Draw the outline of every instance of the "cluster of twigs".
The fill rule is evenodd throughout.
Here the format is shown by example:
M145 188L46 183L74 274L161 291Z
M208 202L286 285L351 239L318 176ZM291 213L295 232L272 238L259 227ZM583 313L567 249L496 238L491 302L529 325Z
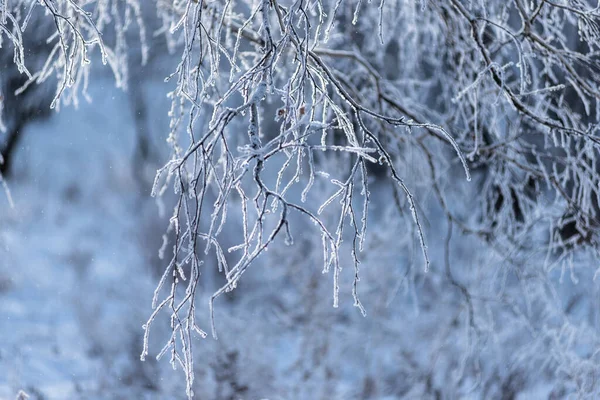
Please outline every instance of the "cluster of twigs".
M337 308L344 234L348 230L354 270L353 304L365 313L358 295L360 254L367 232L370 197L370 164L383 164L397 195L396 205L410 208L427 271L430 263L424 231L413 190L406 185L400 168L406 147L418 150L431 178L426 184L433 190L449 223L468 235L475 235L496 248L523 255L538 251L541 242L552 264L582 247L598 248L597 235L600 194L598 151L600 7L587 0L431 1L387 0L376 4L345 0L260 0L254 1L156 0L153 4L163 27L153 34L165 34L169 48L182 56L169 81L173 81L170 135L172 159L158 172L152 194L161 196L172 184L178 197L169 225L173 242L164 241L162 256L170 243L172 251L152 302L154 311L145 326L143 358L147 355L150 327L163 309L170 314L172 334L159 356L170 352L173 366L180 364L186 373L188 396L193 396L193 333L207 336L194 320L198 282L206 255L213 250L226 283L210 297L212 333L215 339L214 300L235 287L249 267L281 237L290 246L293 242L292 214L314 223L314 235L322 243L324 273L333 269L333 303ZM77 94L85 90L89 75L89 51L98 47L103 61L111 66L119 86L125 86L127 72L125 31L135 23L139 28L144 61L148 51L141 4L134 0L0 0L0 38L13 44L15 65L29 78L25 86L56 76L58 83L53 107L62 101L76 103ZM48 40L52 48L46 63L30 72L21 37L37 9L54 22L55 32ZM483 201L473 202L474 217L445 197L449 186L439 172L447 159L458 160L468 180L480 190ZM231 218L242 229L240 243L224 250L221 239ZM325 153L339 161L340 171L321 171ZM543 225L549 233L546 240L521 240ZM472 294L447 272L453 284L460 289L473 315ZM237 256L230 266L228 252ZM109 31L114 33L110 40L103 36ZM511 262L524 262L516 255ZM310 190L318 183L319 193Z

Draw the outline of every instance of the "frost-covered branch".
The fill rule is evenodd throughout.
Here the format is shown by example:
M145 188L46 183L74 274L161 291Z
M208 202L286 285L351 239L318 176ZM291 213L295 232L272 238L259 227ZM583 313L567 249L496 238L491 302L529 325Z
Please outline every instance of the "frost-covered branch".
M176 197L161 255L166 267L154 294L151 314L145 326L143 358L149 354L150 327L167 313L172 331L158 357L170 353L172 364L186 371L188 397L193 397L193 338L207 336L196 321L196 306L202 295L198 279L214 257L223 283L209 298L211 332L217 338L216 298L235 289L251 266L259 264L270 247L294 244L293 238L307 221L312 244L323 253L320 270L332 273L333 305L338 306L344 267L352 264L352 294L355 306L366 315L360 296L362 251L374 224L369 223L373 186L390 187L395 198L388 203L402 213L407 209L414 232L407 233L419 246L425 271L436 270L435 253L428 250L428 235L440 226L430 227L424 209L440 208L447 228L443 275L467 309L469 334L476 332L478 347L487 331L481 314L501 303L511 307L511 317L527 326L538 343L555 343L553 361L572 372L587 362L564 361L575 356L564 347L559 336L549 339L536 328L533 313L524 313L512 298L477 296L469 285L460 281L451 267L450 240L453 230L474 238L502 258L522 285L533 275L540 283L525 296L544 310L544 321L571 327L565 315L552 308L553 298L541 289L552 281L551 270L586 251L597 252L600 221L600 181L598 120L600 111L599 5L589 0L548 1L389 0L373 3L351 0L225 0L158 0L144 4L134 0L0 0L0 44L11 49L12 61L28 80L17 92L50 79L57 83L53 106L77 102L78 94L85 94L93 52L112 69L118 86L127 88L128 31L135 30L141 42L142 62L149 57L142 8L155 10L161 25L153 34L164 36L169 50L177 55L177 66L168 78L171 158L157 174L152 193L160 197L172 186ZM49 21L48 56L39 66L28 62L25 40L32 18ZM526 269L531 257L544 258L543 267ZM597 386L581 384L580 393L598 392ZM410 169L420 169L421 180L410 179ZM429 206L430 193L437 205Z

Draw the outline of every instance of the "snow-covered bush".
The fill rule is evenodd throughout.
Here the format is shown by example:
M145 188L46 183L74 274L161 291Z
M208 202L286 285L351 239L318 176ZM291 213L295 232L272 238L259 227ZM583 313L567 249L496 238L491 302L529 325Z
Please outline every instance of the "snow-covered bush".
M520 392L540 382L548 382L553 395L595 396L600 392L598 356L597 272L600 193L598 116L600 112L600 5L589 0L389 0L380 2L345 0L261 0L253 1L157 0L146 3L135 0L0 0L0 30L3 50L12 49L14 63L26 78L23 88L52 79L57 85L52 107L75 103L86 94L94 52L112 69L118 87L128 88L132 39L143 65L153 53L150 37L162 36L178 63L168 80L171 158L157 174L152 193L160 197L173 186L176 204L160 203L173 214L160 252L165 268L152 301L153 310L146 325L142 360L149 352L149 335L164 311L170 316L171 332L158 356L170 354L172 364L185 370L188 397L193 395L194 361L193 342L207 333L195 320L199 311L199 278L216 261L221 285L209 299L211 334L217 338L216 298L235 289L248 269L259 263L291 268L316 268L331 275L333 307L341 306L345 290L363 316L370 310L363 302L387 284L407 288L422 314L413 322L430 334L439 322L447 330L427 335L432 348L415 363L413 385L402 392L416 395L444 390L459 396L474 391L483 397ZM45 64L30 66L25 39L33 29L27 21L40 15L54 28L47 41L51 49ZM157 13L160 28L148 31L143 18L150 10ZM404 256L404 277L384 268ZM298 247L311 254L289 263ZM445 306L452 319L435 320ZM280 257L265 255L269 248Z

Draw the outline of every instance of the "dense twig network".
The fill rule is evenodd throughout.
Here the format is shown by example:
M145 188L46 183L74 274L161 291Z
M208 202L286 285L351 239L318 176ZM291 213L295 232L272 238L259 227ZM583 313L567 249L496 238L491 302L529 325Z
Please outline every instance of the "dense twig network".
M207 335L195 322L198 281L206 256L213 250L226 283L210 297L211 331L216 339L214 300L235 288L249 267L281 238L293 245L293 215L309 220L323 250L322 269L333 273L333 306L337 307L343 263L339 255L347 249L353 262L353 304L366 314L359 297L359 256L367 235L372 165L383 165L396 194L396 206L410 209L427 272L430 262L424 228L413 189L402 178L407 148L422 155L418 165L427 170L429 186L448 220L447 248L453 228L480 238L517 265L532 254L541 251L547 255L547 272L581 248L597 249L600 195L598 116L600 112L600 24L600 5L588 0L479 1L389 0L377 3L343 0L260 0L254 1L158 0L153 2L163 27L153 34L166 36L169 48L182 56L169 81L173 81L170 133L172 159L158 172L152 194L160 197L172 184L178 197L169 225L172 243L165 237L162 256L170 244L172 251L151 303L154 310L145 327L143 358L147 355L149 330L163 309L170 313L172 334L158 357L170 352L173 366L179 364L186 372L188 396L193 396L193 334ZM0 0L0 38L14 47L14 62L29 79L25 86L56 77L57 89L53 104L76 103L78 93L85 92L89 75L89 52L98 47L103 62L111 66L119 86L126 87L126 30L136 23L145 61L148 50L140 2L133 0ZM55 34L47 40L52 49L45 65L30 71L21 39L35 11L54 21ZM454 160L460 164L463 174L481 194L471 216L452 201L465 185L451 182ZM446 252L446 275L468 303L470 327L479 334L473 311L477 300L453 277ZM241 231L238 244L225 249L221 239L227 222L233 219ZM533 230L547 232L543 240L534 239ZM322 170L333 159L337 169ZM581 392L597 389L582 385Z

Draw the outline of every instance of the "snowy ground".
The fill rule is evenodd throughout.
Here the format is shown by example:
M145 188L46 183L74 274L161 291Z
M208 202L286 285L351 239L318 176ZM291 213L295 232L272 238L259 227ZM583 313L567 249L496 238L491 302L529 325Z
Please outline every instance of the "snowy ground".
M131 342L133 331L139 334L152 284L144 256L140 232L136 226L143 210L139 183L133 178L131 160L134 145L134 132L125 95L116 91L107 80L105 88L101 83L92 90L93 104L82 103L79 111L67 107L48 121L28 125L15 160L14 177L9 183L16 208L10 209L3 192L0 208L0 369L0 399L12 399L21 388L35 398L54 399L82 398L142 398L146 388L155 385L152 374L145 375L140 366L133 367L131 361L139 350L139 343ZM128 397L123 390L129 387L136 396Z

